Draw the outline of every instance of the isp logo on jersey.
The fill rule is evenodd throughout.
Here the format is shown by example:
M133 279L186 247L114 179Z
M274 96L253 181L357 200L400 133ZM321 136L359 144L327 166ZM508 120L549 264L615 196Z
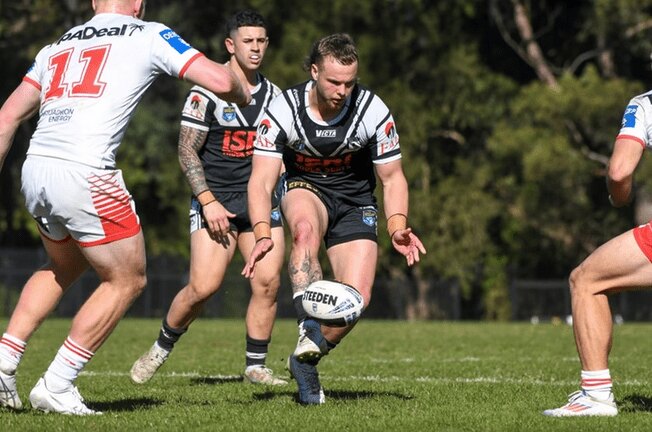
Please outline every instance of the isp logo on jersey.
M623 118L622 123L622 127L635 127L636 125L636 114L638 107L637 105L629 105L626 109Z
M168 28L164 30L159 33L162 38L173 48L180 54L184 53L192 47L180 37L177 33L172 30Z

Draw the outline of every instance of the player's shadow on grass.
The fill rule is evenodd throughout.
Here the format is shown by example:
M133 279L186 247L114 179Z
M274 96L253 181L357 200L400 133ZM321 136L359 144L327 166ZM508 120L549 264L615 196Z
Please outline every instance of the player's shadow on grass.
M129 398L108 402L86 402L89 408L97 411L108 412L123 412L134 411L142 409L149 409L163 404L165 402L159 399L145 398Z
M192 378L190 382L194 385L213 385L230 383L237 382L243 382L243 376L228 376L226 377L206 377Z
M633 394L625 397L622 399L617 400L619 411L624 412L652 412L652 398L637 394Z
M402 400L411 400L415 397L395 392L389 392L383 391L379 392L371 391L350 391L333 390L324 392L327 400L353 400L372 399L390 397ZM298 401L298 394L295 390L291 392L266 392L254 394L253 397L256 400L270 400L281 396L285 397L290 396L294 398L297 403Z

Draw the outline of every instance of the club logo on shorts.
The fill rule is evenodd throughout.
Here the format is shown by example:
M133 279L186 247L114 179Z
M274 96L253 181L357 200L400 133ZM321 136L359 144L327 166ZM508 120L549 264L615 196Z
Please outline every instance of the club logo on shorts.
M362 222L369 226L376 226L377 218L377 212L373 209L363 209L362 216Z
M271 213L271 219L275 221L276 221L280 220L281 216L280 212L278 208L274 208Z
M222 116L223 120L227 121L231 121L235 120L236 116L236 109L233 107L225 107L222 112Z

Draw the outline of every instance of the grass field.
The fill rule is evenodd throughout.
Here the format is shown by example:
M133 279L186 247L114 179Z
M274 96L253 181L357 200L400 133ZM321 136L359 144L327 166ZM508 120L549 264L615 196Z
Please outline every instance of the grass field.
M541 415L542 410L560 405L579 383L579 366L569 326L562 325L513 323L509 324L428 322L362 321L340 346L321 361L319 368L327 399L326 405L306 407L296 404L296 383L274 388L243 384L240 375L244 368L244 323L239 320L198 320L179 343L167 363L147 385L133 385L127 374L134 360L152 344L158 332L159 320L125 319L76 382L90 407L106 412L99 417L73 417L35 412L32 408L16 413L0 409L0 431L283 431L652 431L652 382L649 364L652 357L651 324L626 324L616 327L611 367L621 414L614 418L552 419ZM18 373L19 392L28 406L28 392L47 366L68 332L69 320L49 319L31 340ZM285 377L284 361L296 342L296 324L286 319L276 323L267 365Z

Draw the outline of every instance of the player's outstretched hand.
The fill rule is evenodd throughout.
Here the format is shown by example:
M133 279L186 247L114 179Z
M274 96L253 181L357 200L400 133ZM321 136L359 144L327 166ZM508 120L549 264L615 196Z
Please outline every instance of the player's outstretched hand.
M396 251L397 251L406 257L408 266L412 266L421 259L419 253L426 254L426 250L419 238L413 233L411 228L405 228L407 229L395 231L392 237L392 244Z
M241 273L244 277L252 279L254 275L255 267L256 263L264 257L274 246L272 239L268 238L263 238L256 242L247 262L246 262L244 267Z

